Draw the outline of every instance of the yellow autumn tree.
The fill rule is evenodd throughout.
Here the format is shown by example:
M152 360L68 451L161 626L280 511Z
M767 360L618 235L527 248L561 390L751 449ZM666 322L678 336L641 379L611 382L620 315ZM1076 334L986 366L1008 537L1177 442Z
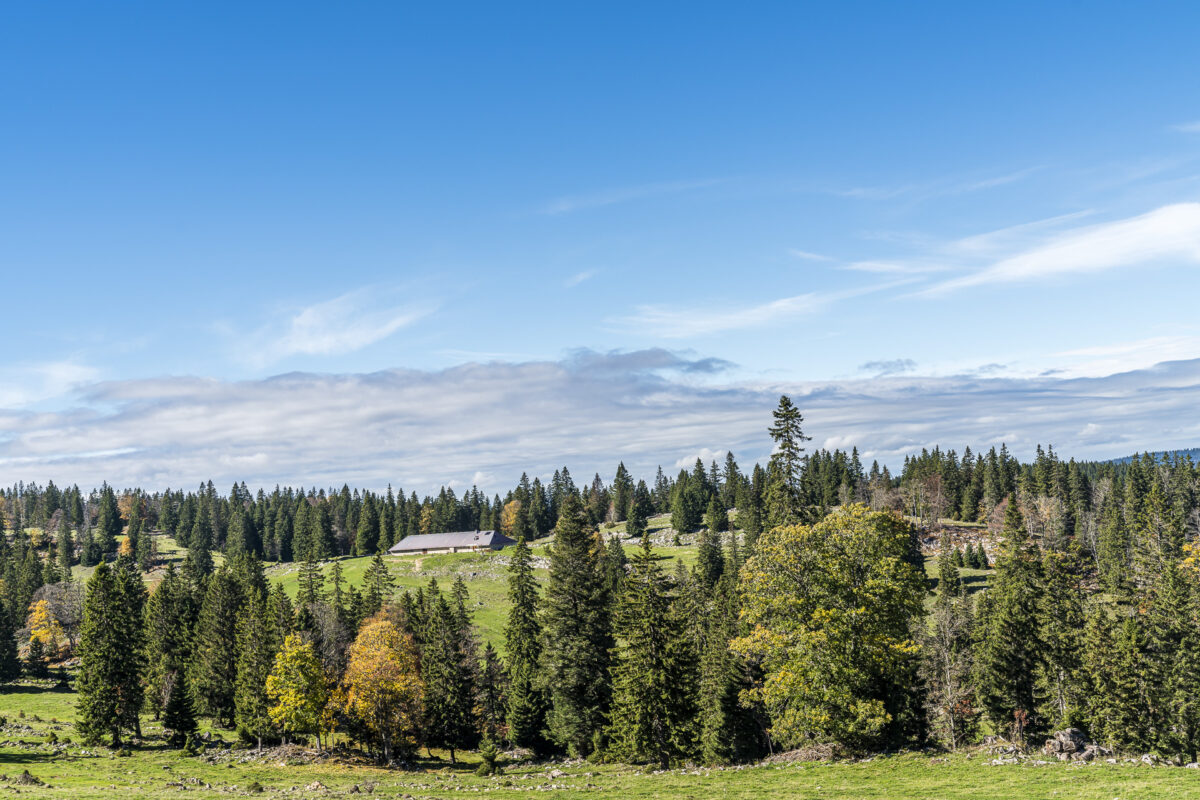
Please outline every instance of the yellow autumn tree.
M50 607L46 600L39 600L30 606L30 612L26 622L30 632L30 642L36 640L41 642L44 651L48 657L56 657L60 655L65 639L65 634L61 625L51 612Z
M343 709L371 736L371 743L385 762L391 761L395 751L408 752L414 747L416 730L421 711L424 688L418 672L417 653L411 637L399 631L392 622L382 619L365 622L349 650L343 685L344 696Z
M522 502L518 499L513 499L504 505L501 514L501 531L507 535L514 535L519 524L522 511Z
M284 734L286 738L319 734L329 694L327 682L319 659L312 644L297 635L288 635L276 658L273 669L266 681L266 690L271 705L268 712L272 721Z

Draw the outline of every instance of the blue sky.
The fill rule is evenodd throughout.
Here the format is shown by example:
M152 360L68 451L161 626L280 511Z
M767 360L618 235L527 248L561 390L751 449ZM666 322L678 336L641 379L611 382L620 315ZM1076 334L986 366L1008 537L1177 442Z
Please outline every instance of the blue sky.
M766 456L765 418L780 390L796 394L819 446L854 446L892 465L920 446L1008 443L1022 455L1041 440L1082 458L1197 444L1200 267L1200 9L1192 4L798 4L287 4L11 4L0 11L0 333L0 479L185 486L201 479L327 483L508 486L524 468L538 475L564 462L587 475L622 458L642 472L734 448L747 462Z

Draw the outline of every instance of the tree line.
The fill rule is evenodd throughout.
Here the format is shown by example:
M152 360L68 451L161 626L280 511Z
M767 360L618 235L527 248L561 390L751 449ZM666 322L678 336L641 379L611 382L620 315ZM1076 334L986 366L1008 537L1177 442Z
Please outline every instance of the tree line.
M500 651L478 639L464 582L397 593L377 538L402 494L280 492L255 497L236 486L232 502L211 493L65 492L51 505L37 488L17 491L21 512L74 522L74 497L99 520L127 520L115 557L100 558L84 592L70 583L54 548L20 527L4 539L4 615L0 675L17 675L16 610L29 610L22 636L31 672L54 652L79 655L80 731L118 747L152 714L178 746L190 746L198 715L235 730L248 742L314 740L319 746L336 732L386 762L412 758L419 747L490 752L503 745L588 758L658 763L751 761L772 750L818 742L864 751L939 742L952 749L994 732L1023 742L1070 725L1109 745L1195 759L1200 745L1200 712L1192 706L1200 686L1200 564L1197 560L1197 467L1187 458L1145 456L1114 465L1064 463L1048 448L1023 465L1002 449L979 458L936 450L910 458L897 479L875 465L864 473L856 453L804 453L803 416L784 396L768 429L776 448L768 464L742 473L733 457L646 485L620 467L614 482L576 489L564 469L541 496L526 478L505 498L479 505L518 540L507 556L510 609ZM294 501L308 542L354 520L355 536L322 558L374 541L363 585L349 587L336 560L325 573L311 548L297 566L299 587L295 599L265 579L259 547L227 546L221 566L190 540L187 560L147 592L137 544L175 508L177 534L187 514L223 520L226 546ZM652 546L645 522L652 513L670 513L675 530L700 529L694 566L667 568ZM981 524L982 542L962 553L943 532L934 582L926 578L920 538L945 518ZM530 541L548 533L545 583L537 580ZM977 592L959 568L990 566L989 588ZM620 520L638 547L630 556L610 526Z

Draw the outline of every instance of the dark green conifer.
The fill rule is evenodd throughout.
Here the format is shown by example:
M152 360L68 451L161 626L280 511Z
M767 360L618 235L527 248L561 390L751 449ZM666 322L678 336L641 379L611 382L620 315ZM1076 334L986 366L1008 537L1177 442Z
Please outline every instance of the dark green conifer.
M597 734L603 731L611 698L608 674L612 644L610 599L604 566L604 548L598 536L587 524L580 501L572 494L564 498L553 544L550 549L550 572L544 607L545 649L544 679L552 700L547 726L553 742L575 756L585 756L592 752Z
M539 679L542 633L538 618L539 588L533 573L531 552L524 540L520 539L511 550L508 584L510 607L505 632L505 648L510 684L507 699L506 719L509 731L509 740L515 745L532 749L537 753L545 752L547 743L543 735L547 706L547 697Z
M663 769L693 754L696 748L697 662L682 616L673 605L674 587L653 556L648 537L643 537L642 548L631 558L631 570L614 617L614 631L617 643L612 670L612 719L608 735L613 751L628 760L656 762Z

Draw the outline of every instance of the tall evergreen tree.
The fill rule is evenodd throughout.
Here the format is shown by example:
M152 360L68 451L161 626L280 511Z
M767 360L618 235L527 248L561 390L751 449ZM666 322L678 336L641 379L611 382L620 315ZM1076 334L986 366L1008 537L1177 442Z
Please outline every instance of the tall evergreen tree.
M801 478L803 466L803 443L811 439L802 432L803 417L788 395L781 395L777 409L773 412L774 424L767 430L776 445L768 466L767 515L771 527L802 522Z
M477 729L475 717L474 673L464 670L462 632L453 607L439 591L433 601L421 656L421 675L425 685L425 741L428 746L444 747L450 751L451 763L455 763L455 751L472 747L477 741Z
M238 617L236 680L234 698L236 726L239 734L247 740L254 739L261 750L262 738L272 733L272 725L269 713L269 701L266 694L266 680L272 670L275 654L282 643L273 629L267 610L266 598L257 591L250 591Z
M551 699L551 710L548 716L548 730L553 741L573 755L584 756L592 751L596 735L603 731L611 697L611 688L607 678L612 643L610 601L604 566L604 550L598 535L588 528L583 508L576 497L569 495L564 499L550 555L549 583L545 594L545 679Z
M228 565L224 565L208 579L196 627L196 649L189 679L199 712L213 719L226 728L234 727L238 647L236 634L238 617L243 603L242 589Z
M139 577L122 575L130 571L120 565L113 567L101 562L88 582L79 647L80 667L76 685L78 693L78 729L86 741L95 742L108 734L112 748L120 747L123 733L138 731L138 714L141 704L141 595L144 591Z
M1039 616L1042 599L1042 574L1040 548L1030 539L1015 497L1010 496L1003 526L1001 551L986 613L979 619L975 680L981 704L998 730L1006 731L1012 729L1018 738L1044 728L1044 721L1038 713L1039 701L1037 682L1043 651Z
M656 562L648 537L643 537L641 548L630 561L632 568L614 616L614 632L618 643L612 668L613 703L610 737L614 751L628 759L654 761L664 768L695 753L697 700L695 692L698 675L696 655L687 636L683 618L673 604L674 586Z
M530 748L536 752L544 752L547 743L543 734L547 709L547 699L545 691L539 680L542 629L538 619L539 591L533 572L531 552L522 538L513 546L509 569L508 590L510 605L505 632L505 647L510 685L508 693L506 718L510 740L517 746Z

